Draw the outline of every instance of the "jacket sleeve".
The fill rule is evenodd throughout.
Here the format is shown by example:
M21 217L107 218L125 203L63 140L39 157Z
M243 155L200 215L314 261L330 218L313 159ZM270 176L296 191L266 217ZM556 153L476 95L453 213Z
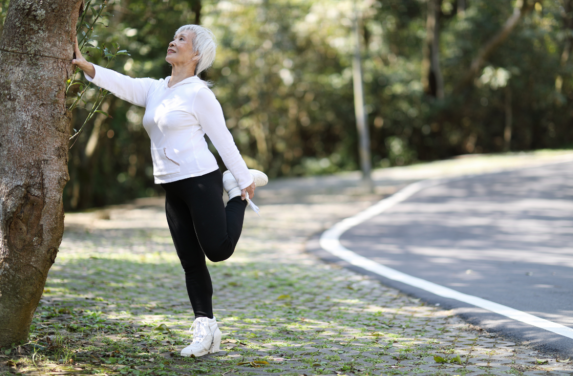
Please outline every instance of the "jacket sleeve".
M213 93L206 87L198 91L193 105L193 109L199 123L214 145L222 158L225 165L231 172L239 184L240 189L244 189L252 184L254 180L245 163L235 143L231 134L226 125L222 109L220 104Z
M158 81L150 78L132 78L109 69L93 64L96 72L95 77L91 77L84 73L87 80L100 87L109 91L119 98L138 106L146 107L148 92L149 94L151 87Z

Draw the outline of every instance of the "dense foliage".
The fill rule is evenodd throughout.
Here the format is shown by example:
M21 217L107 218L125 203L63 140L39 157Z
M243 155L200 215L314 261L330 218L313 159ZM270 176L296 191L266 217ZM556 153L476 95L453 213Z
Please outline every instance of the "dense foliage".
M570 104L573 100L573 65L570 56L573 38L573 0L383 0L359 0L366 99L374 167L408 164L420 160L433 160L461 154L571 147L573 143L572 112ZM206 75L223 106L229 127L248 164L263 169L271 176L282 176L327 173L358 168L357 135L355 126L351 68L353 2L349 0L250 0L232 1L116 0L108 5L109 15L95 30L94 43L127 49L132 56L115 58L110 67L131 76L160 78L170 75L170 67L164 60L167 46L179 25L198 22L212 29L219 39L218 60ZM70 181L64 193L67 208L77 209L121 202L125 199L160 194L162 189L153 185L148 137L141 125L143 109L110 96L101 108L111 116L96 115L70 152ZM437 60L443 83L443 95L436 94L437 76L427 71L429 8L436 6ZM472 62L489 42L501 33L507 22L518 9L523 12L517 24L491 53L473 76L468 74ZM83 123L87 110L74 111L75 128ZM95 48L88 57L95 63L106 63ZM7 0L0 3L4 13Z

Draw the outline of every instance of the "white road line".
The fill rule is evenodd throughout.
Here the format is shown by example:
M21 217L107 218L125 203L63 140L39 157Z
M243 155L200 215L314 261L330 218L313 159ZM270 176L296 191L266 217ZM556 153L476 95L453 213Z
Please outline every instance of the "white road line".
M381 201L355 216L344 219L322 234L320 240L320 247L337 257L346 261L351 264L390 279L407 284L446 298L450 298L476 306L512 319L573 339L573 329L563 325L493 302L474 296L465 294L443 286L418 278L411 276L380 264L357 254L341 245L339 240L341 235L348 230L380 214L395 205L407 199L423 189L441 183L437 180L427 180L410 185L393 195Z

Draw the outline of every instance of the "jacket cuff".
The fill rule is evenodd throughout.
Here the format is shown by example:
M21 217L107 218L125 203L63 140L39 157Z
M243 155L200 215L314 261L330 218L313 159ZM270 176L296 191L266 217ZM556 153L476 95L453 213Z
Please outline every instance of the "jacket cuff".
M97 65L92 63L92 64L94 67L95 72L96 72L94 77L89 76L84 70L83 74L84 72L84 76L88 82L92 82L97 85L97 82L96 77L99 79L101 75L98 75L98 69L101 68L101 67Z
M254 177L249 173L249 175L251 178L248 184L240 184L239 186L241 190L242 190L250 186L254 181Z

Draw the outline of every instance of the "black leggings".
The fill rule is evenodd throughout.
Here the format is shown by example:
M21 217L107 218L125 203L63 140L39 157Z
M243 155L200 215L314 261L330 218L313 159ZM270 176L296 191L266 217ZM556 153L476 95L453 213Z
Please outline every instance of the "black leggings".
M166 216L175 247L185 273L187 291L196 317L204 317L213 318L212 305L213 289L209 272L206 265L205 256L214 262L224 261L232 255L241 234L245 210L247 203L239 196L232 199L224 207L222 176L221 171L217 170L202 176L189 178L171 183L161 184L166 192Z

